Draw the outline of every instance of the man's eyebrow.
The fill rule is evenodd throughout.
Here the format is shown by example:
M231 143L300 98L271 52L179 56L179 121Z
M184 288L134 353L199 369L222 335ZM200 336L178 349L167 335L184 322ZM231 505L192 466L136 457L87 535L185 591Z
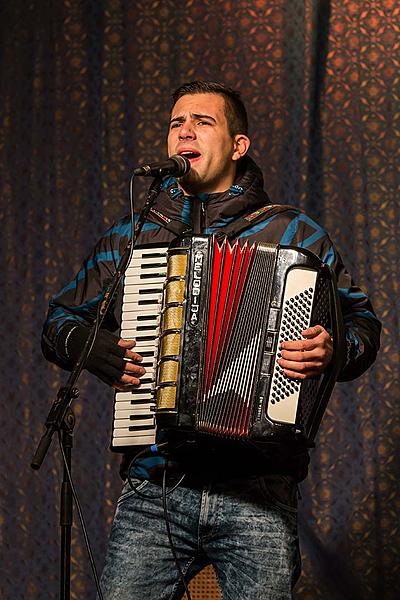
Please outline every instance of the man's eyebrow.
M216 119L213 117L209 115L205 114L201 114L193 113L191 116L196 119L203 118L209 119L216 123Z
M215 118L211 116L206 114L192 113L190 114L191 118L197 119L201 119L206 118L204 119L209 119L215 123L217 122ZM174 122L182 122L185 120L185 116L179 116L175 117L170 120L170 124Z

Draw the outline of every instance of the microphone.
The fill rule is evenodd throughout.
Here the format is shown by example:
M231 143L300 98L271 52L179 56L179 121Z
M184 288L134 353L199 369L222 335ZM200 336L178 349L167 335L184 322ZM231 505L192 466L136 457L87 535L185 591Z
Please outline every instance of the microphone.
M190 160L181 155L176 154L163 161L143 165L134 169L133 174L135 176L144 176L163 177L167 175L178 177L181 177L187 173L188 173L191 167Z

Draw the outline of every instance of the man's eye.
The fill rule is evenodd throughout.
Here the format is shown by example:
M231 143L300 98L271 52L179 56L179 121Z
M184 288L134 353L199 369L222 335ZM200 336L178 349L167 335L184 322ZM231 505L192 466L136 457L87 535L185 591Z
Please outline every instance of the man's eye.
M199 120L198 125L209 125L210 123L206 121L200 121Z

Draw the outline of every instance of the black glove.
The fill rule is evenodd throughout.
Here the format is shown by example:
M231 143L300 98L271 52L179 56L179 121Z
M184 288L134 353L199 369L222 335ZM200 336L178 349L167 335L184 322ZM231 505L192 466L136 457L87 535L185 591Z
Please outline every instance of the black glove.
M85 368L104 382L109 385L116 383L124 373L126 362L123 357L124 357L126 350L118 345L119 338L107 330L99 329L98 333L93 347L86 362ZM67 331L62 331L60 335L58 344L62 353L68 361L70 369L77 360L89 335L90 329L82 325L74 325L71 327L66 327Z

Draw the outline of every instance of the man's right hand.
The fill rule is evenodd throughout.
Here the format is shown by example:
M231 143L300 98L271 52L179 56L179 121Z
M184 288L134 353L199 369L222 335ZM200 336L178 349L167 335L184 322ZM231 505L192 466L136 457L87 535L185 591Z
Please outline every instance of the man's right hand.
M109 331L101 328L98 333L93 347L88 357L85 368L104 382L119 390L126 390L130 387L140 385L140 377L144 375L146 371L140 364L142 357L132 350L136 344L135 340L127 340L121 339ZM66 333L63 343L65 353L71 368L78 359L90 332L88 327L81 325L76 325Z
M139 364L143 359L141 355L132 351L132 350L136 344L136 340L129 340L121 339L117 342L120 347L125 349L125 354L124 359L126 363L124 372L121 376L118 382L114 383L113 386L116 390L122 391L126 390L130 386L136 386L140 385L140 381L139 377L143 376L147 371Z

